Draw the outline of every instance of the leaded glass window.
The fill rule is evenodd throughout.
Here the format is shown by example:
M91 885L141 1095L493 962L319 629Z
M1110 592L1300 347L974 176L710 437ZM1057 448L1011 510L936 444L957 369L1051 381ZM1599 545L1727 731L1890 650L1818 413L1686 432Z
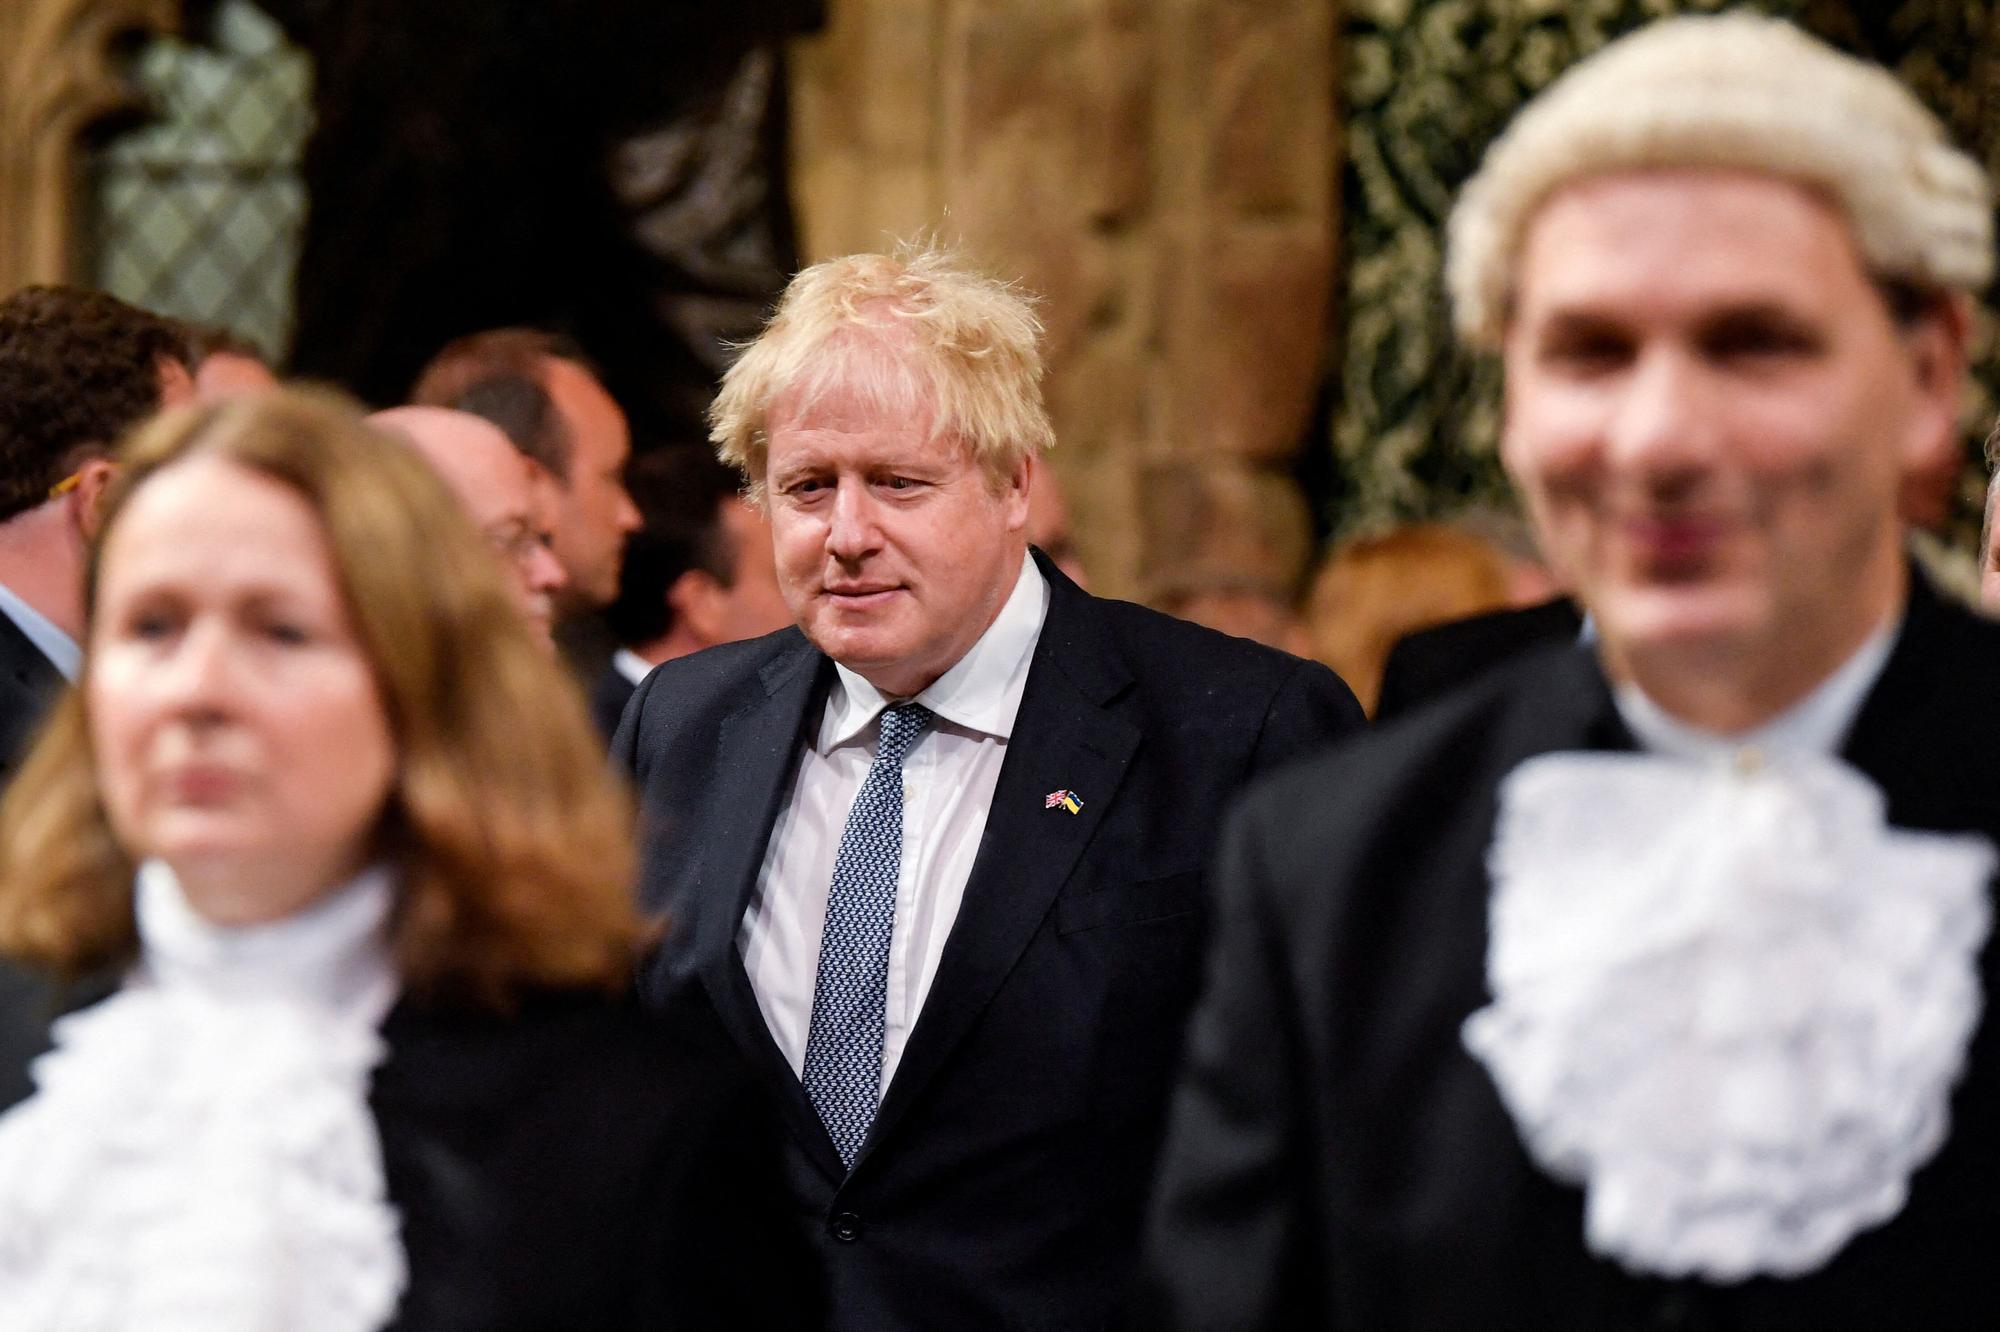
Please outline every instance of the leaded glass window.
M93 271L97 285L148 309L230 329L281 360L290 339L293 280L306 205L299 160L310 125L310 61L268 16L247 0L221 0L205 42L166 38L149 41L136 58L133 77L149 100L152 119L109 140L91 160Z

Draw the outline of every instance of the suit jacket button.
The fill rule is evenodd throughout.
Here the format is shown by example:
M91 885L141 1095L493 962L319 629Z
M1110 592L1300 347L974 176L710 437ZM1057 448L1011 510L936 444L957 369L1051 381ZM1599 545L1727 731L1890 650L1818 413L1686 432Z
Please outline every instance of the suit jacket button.
M862 1232L862 1222L859 1216L850 1212L842 1212L833 1215L828 1222L828 1230L834 1239L843 1243L851 1243L860 1239Z

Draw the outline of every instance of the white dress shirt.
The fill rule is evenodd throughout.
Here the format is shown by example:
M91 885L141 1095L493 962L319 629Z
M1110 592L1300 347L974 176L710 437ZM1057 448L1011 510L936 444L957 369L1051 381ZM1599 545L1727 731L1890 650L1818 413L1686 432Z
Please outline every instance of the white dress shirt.
M887 983L881 1087L886 1090L933 980L973 867L1049 601L1047 582L1027 557L1018 580L992 625L951 669L914 698L936 717L905 758L902 846ZM775 822L752 901L739 931L739 949L766 1025L795 1073L802 1073L830 885L846 819L877 751L880 712L896 701L838 664L816 737L802 758L786 804Z

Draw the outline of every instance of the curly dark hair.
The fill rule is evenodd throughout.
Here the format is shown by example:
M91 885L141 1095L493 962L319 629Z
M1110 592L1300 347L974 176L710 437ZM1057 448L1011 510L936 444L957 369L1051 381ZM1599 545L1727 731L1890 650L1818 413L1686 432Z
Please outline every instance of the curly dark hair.
M0 522L43 502L52 488L93 451L105 450L160 407L162 361L187 363L180 329L173 323L101 292L62 286L30 286L0 301Z

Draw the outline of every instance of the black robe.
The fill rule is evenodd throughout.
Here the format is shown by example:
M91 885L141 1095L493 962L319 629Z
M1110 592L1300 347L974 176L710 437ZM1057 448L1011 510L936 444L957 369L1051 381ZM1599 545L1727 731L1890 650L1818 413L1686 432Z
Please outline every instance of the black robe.
M1574 602L1562 597L1527 607L1507 609L1456 620L1408 634L1394 644L1387 659L1374 718L1380 723L1436 700L1480 677L1483 673L1520 654L1552 644L1576 642L1582 626L1582 614Z
M1461 1023L1490 1000L1485 978L1489 881L1485 866L1501 780L1527 758L1547 751L1633 748L1593 656L1577 646L1536 652L1443 704L1381 729L1258 790L1233 819L1219 863L1226 905L1172 1117L1149 1241L1151 1328L1564 1329L1768 1329L2000 1328L2000 1031L1988 1020L1974 1034L1943 1149L1913 1177L1908 1203L1890 1222L1853 1238L1823 1269L1799 1278L1724 1285L1637 1277L1585 1249L1582 1193L1533 1165L1485 1069L1461 1045ZM2000 841L2000 720L1991 683L2000 676L2000 627L1945 603L1918 581L1893 653L1849 732L1841 755L1883 789L1890 824L1913 830L1974 830ZM1979 959L1985 995L2000 994L1992 942Z
M709 1043L721 1038L711 1015L689 1010L657 1020L593 994L544 994L529 998L511 1015L465 1012L404 999L383 1020L387 1055L373 1077L369 1101L381 1140L388 1197L398 1212L410 1279L392 1327L397 1332L539 1332L555 1330L803 1328L818 1318L817 1298L798 1284L800 1243L784 1223L782 1188L766 1120L746 1087L727 1079Z

